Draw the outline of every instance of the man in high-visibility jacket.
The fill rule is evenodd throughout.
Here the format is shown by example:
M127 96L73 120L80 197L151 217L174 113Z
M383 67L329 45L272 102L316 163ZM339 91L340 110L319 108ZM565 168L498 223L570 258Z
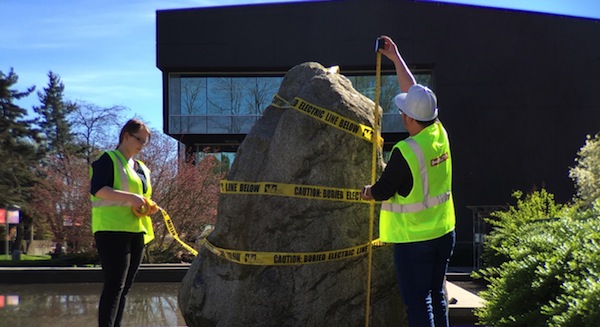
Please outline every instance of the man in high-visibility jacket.
M447 266L455 244L455 214L451 190L452 178L452 160L447 132L437 118L438 114L436 95L429 89L416 83L413 75L408 69L395 44L388 36L382 36L380 42L385 42L385 47L379 51L394 62L398 79L402 93L395 97L395 102L401 112L404 125L409 134L408 138L399 142L393 147L390 159L379 180L372 186L368 185L363 188L363 199L382 201L380 216L380 235L381 241L394 244L394 261L397 273L399 289L407 308L409 326L413 327L448 326L447 304L444 288L444 283Z

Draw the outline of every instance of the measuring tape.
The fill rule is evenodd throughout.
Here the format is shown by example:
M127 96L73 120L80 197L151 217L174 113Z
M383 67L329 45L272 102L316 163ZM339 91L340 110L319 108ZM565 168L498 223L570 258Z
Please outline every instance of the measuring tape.
M376 80L374 114L374 134L378 136L380 132L379 125L379 105L380 87L381 65L381 54L376 48ZM365 322L365 326L368 327L370 320L370 305L371 293L372 271L372 246L368 246L368 268L366 286L366 293ZM372 244L373 234L373 230L375 211L375 200L370 200L370 207L369 232L369 244ZM374 185L376 181L377 146L373 142L372 154L371 185Z

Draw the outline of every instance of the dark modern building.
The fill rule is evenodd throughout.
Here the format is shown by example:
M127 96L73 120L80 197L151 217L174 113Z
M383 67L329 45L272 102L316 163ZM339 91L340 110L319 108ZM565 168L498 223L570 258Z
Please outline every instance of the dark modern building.
M375 70L374 41L381 34L392 36L421 83L428 84L437 93L441 119L450 133L454 164L454 192L458 222L458 242L453 264L463 266L477 265L481 226L478 215L512 202L511 194L515 190L529 191L544 188L554 194L558 202L567 202L576 192L568 172L588 134L597 134L600 129L600 21L596 20L545 14L421 1L383 0L340 0L157 11L157 66L163 72L164 132L183 143L189 151L200 151L208 146L232 154L274 95L285 72L295 65L313 60L327 66L340 65L341 73L351 78L356 88L367 95L372 95ZM386 150L407 135L388 99L397 91L392 63L383 59L382 107L387 111L382 124Z

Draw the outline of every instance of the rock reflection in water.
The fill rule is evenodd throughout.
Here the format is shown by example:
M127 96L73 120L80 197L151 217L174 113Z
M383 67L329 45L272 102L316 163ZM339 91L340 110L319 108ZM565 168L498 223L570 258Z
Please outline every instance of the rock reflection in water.
M0 326L8 326L12 327L27 326L49 327L54 326L97 326L97 308L102 284L0 284ZM178 307L177 296L180 287L180 283L134 283L127 300L122 326L186 326Z

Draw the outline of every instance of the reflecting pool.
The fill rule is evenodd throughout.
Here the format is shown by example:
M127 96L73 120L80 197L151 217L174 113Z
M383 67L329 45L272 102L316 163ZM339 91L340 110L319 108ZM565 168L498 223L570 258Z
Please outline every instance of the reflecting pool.
M0 284L0 326L14 327L27 326L45 327L97 326L97 310L102 284L96 283L79 283L75 284ZM134 283L129 293L124 316L121 326L186 326L185 322L178 307L177 297L181 283Z

